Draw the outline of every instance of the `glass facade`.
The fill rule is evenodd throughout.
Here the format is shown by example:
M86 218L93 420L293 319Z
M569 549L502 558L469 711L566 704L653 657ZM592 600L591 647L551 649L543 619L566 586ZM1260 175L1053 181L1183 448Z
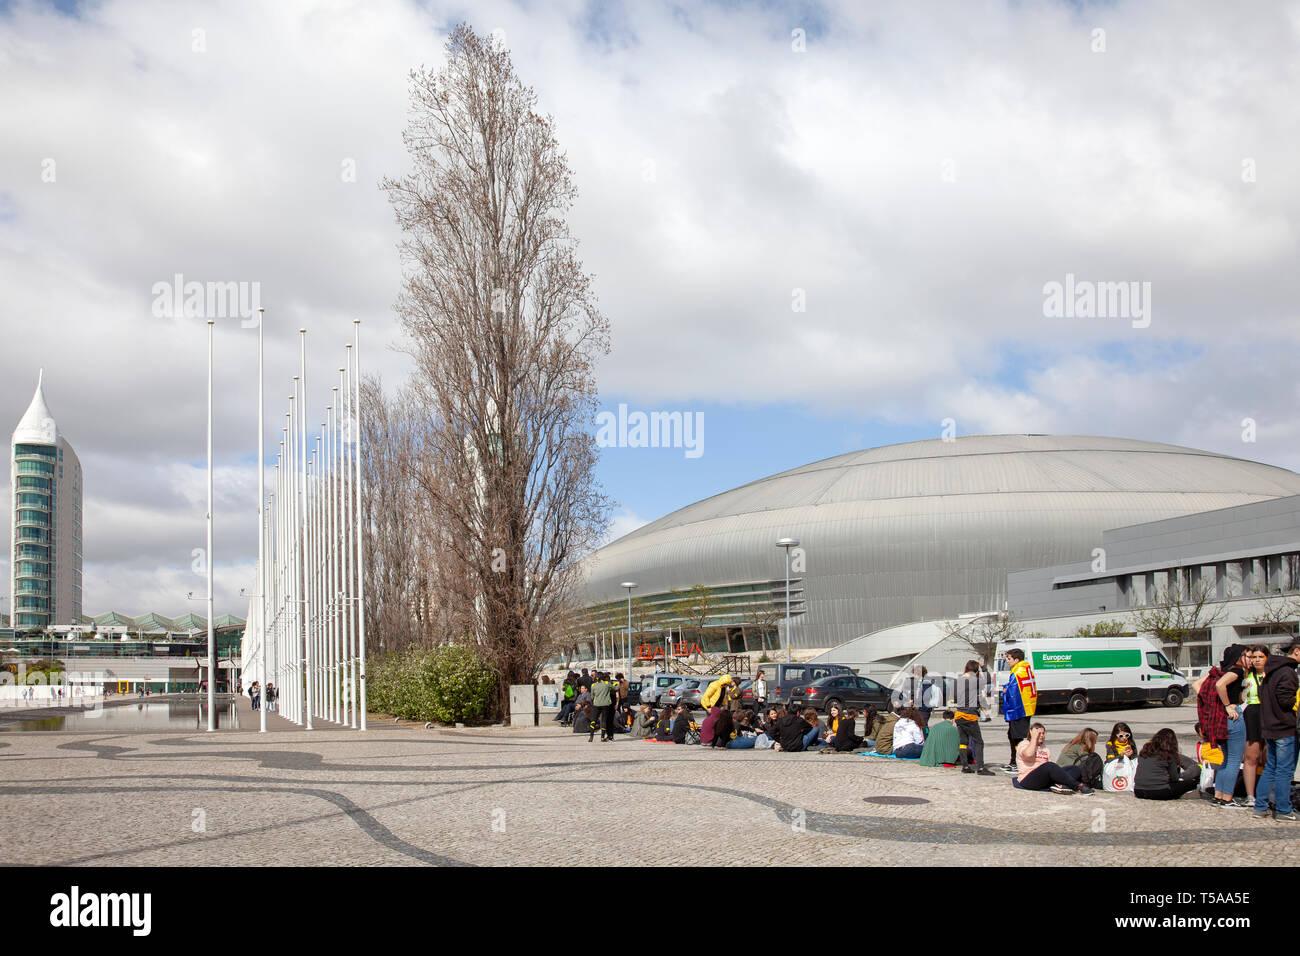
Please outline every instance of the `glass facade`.
M55 521L56 491L52 477L62 450L52 445L18 443L13 446L14 471L17 478L13 503L13 560L12 593L14 625L20 628L40 628L52 623L54 576L53 552Z

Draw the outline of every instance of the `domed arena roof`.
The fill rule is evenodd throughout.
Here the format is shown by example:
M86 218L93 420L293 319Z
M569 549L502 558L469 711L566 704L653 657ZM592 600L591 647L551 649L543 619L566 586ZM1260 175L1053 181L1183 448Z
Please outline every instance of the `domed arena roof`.
M1005 435L939 439L892 445L841 455L758 480L682 508L605 546L588 560L588 602L595 605L622 597L621 580L637 580L639 597L702 585L714 587L761 582L784 584L785 556L774 542L786 535L800 540L805 570L800 575L806 613L793 629L796 647L829 647L883 627L1001 607L1007 571L1085 560L1107 529L1300 493L1300 475L1282 468L1189 448L1136 440L1077 436Z

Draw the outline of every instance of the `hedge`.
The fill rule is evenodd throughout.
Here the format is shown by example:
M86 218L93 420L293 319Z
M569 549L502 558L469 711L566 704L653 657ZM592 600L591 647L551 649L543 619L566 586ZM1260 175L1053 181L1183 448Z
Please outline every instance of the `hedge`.
M452 723L477 720L487 716L491 696L496 687L496 674L490 666L479 659L473 648L461 645L448 645L430 649L412 646L403 652L371 660L367 676L367 701L369 709L390 714L406 720Z

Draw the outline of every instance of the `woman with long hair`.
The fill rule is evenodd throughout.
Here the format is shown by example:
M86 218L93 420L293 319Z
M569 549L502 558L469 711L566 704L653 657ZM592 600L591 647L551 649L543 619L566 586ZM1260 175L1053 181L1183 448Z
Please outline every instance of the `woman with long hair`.
M1247 794L1246 801L1253 804L1257 778L1263 770L1263 760L1266 755L1261 720L1260 688L1264 680L1268 649L1263 645L1254 645L1248 648L1247 667L1242 683L1243 716L1245 725L1246 743L1242 766L1242 775Z
M1107 741L1106 747L1105 762L1109 762L1123 757L1136 758L1136 753L1132 731L1128 724L1123 722L1116 722Z
M893 755L900 758L919 758L924 748L925 735L923 729L927 722L924 716L915 708L909 707L899 712L899 718L893 729Z
M1134 795L1140 799L1165 800L1176 800L1196 788L1199 776L1199 769L1194 761L1180 754L1176 735L1172 729L1162 728L1141 748L1133 788Z
M1247 744L1247 734L1242 696L1246 671L1249 666L1249 649L1243 645L1234 644L1226 648L1221 666L1222 675L1217 681L1216 692L1227 718L1227 740L1222 768L1216 773L1214 805L1225 808L1245 808L1253 806L1251 801L1235 799L1234 794L1238 775L1240 771Z
M857 712L853 710L848 710L841 716L841 722L835 734L832 746L835 752L849 752L863 746L863 738L858 736L854 733L856 726Z
M1103 766L1103 758L1095 752L1099 735L1097 731L1089 727L1082 730L1069 741L1061 754L1059 764L1064 768L1075 766L1082 768L1081 780L1094 788L1101 785Z

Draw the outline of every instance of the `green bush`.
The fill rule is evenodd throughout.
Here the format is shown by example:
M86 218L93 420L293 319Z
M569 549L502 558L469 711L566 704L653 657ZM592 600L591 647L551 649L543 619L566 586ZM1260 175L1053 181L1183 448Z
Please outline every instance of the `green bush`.
M450 723L477 720L487 715L490 699L496 685L496 675L492 668L480 660L472 648L458 645L448 645L429 650L412 646L405 651L372 661L367 676L368 705L375 710L408 720Z

